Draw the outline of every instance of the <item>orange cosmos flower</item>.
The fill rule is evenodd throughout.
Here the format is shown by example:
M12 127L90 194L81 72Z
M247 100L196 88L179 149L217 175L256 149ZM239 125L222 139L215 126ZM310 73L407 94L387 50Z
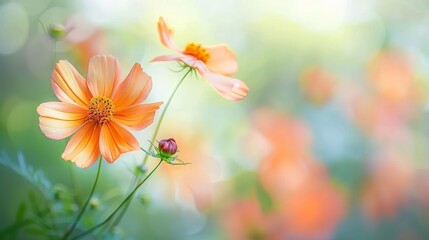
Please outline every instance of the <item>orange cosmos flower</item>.
M232 75L237 71L238 66L235 55L226 45L204 46L192 42L186 45L184 50L180 49L172 40L173 30L167 26L162 17L160 17L158 23L158 29L161 41L163 45L179 53L180 54L175 54L159 56L153 59L152 61L178 61L184 63L190 67L195 69L206 79L210 82L220 95L227 99L236 101L241 100L246 97L249 90L245 83L237 79L230 77Z
M76 132L69 141L62 155L63 159L75 162L78 167L86 168L95 163L100 154L110 163L114 162L122 153L140 149L139 144L135 137L127 130L142 130L153 122L154 114L162 102L147 104L138 104L148 96L152 86L152 80L142 69L140 64L136 63L126 78L122 81L120 67L118 61L112 56L97 55L91 58L86 81L68 61L62 60L57 63L51 77L51 83L54 93L61 102L49 102L39 105L36 111L40 114L39 121L40 129L47 137L56 140L65 138Z

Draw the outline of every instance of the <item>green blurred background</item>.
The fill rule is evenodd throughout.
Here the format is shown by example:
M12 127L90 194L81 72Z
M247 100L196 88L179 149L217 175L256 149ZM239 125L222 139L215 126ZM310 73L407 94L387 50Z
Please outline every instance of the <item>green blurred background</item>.
M427 100L429 72L429 1L345 0L234 1L182 0L169 1L59 0L2 0L0 4L0 147L3 161L18 163L20 159L44 173L54 189L66 188L83 200L91 188L96 168L80 169L60 158L67 140L56 141L46 138L39 130L36 108L41 103L56 100L49 83L54 61L67 58L85 77L88 59L98 53L115 55L121 64L124 76L135 62L139 62L153 80L153 88L147 102L166 101L183 73L173 72L179 67L174 63L149 63L154 56L172 53L159 42L156 24L161 15L175 30L174 40L181 47L192 41L208 45L226 42L235 52L240 66L236 77L244 81L250 88L249 96L241 102L230 102L219 96L203 78L194 76L185 80L169 108L158 138L175 137L180 149L179 157L192 165L186 166L164 166L142 187L116 232L118 239L425 239L429 239L429 194ZM89 225L98 222L121 201L133 177L132 169L143 159L143 153L127 153L113 164L103 163L94 209L82 223ZM0 166L0 230L14 223L21 202L29 202L28 191L36 191L34 186L5 164ZM153 130L153 126L135 134L142 146L147 146ZM65 32L58 41L53 41L48 32L55 25ZM70 207L72 217L76 214L78 202ZM151 159L148 168L152 168L156 160Z

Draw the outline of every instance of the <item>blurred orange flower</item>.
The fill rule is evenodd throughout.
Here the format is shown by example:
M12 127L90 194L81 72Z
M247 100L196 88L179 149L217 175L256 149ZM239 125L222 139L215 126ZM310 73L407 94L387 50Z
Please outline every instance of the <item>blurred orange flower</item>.
M268 150L266 155L262 157L259 168L259 174L261 182L266 189L274 194L279 195L284 193L286 189L292 188L298 184L303 178L304 171L299 169L307 169L307 164L312 158L310 151L312 141L310 132L305 125L298 120L270 109L260 109L253 114L252 119L252 131L256 131L260 133L268 146Z
M426 211L429 210L429 171L426 169L420 169L416 171L416 172L413 183L413 195L416 201L420 206L424 207Z
M418 93L414 79L412 65L405 54L397 50L387 50L379 53L370 61L368 71L369 82L379 96L392 104L399 104L410 103L410 101L415 101Z
M74 65L78 68L84 69L88 64L92 56L103 53L107 48L107 42L104 29L97 25L86 17L78 13L71 16L67 19L66 24L67 34L64 40L70 45L73 55L76 59L79 66Z
M184 63L190 67L196 69L200 74L202 76L210 82L220 95L227 99L236 101L241 100L247 96L249 89L246 84L239 80L231 77L237 70L238 66L235 55L226 45L204 46L193 42L188 44L183 51L172 40L173 30L167 26L162 17L160 17L158 23L158 29L161 42L165 46L179 53L177 54L165 55L156 57L151 61L178 61Z
M319 67L314 67L304 71L301 77L300 85L304 95L311 103L318 104L323 104L330 100L335 90L336 78L328 72Z
M288 236L300 239L331 239L336 228L345 215L347 210L345 195L329 182L327 178L313 177L309 171L305 180L298 187L287 192L282 199L277 199L278 203L281 207L285 219L284 226Z
M408 159L406 159L397 152L390 150L386 150L376 157L371 164L368 180L363 190L362 201L363 210L367 217L371 219L378 219L384 217L394 217L401 205L405 203L411 187L414 175L413 170Z
M260 161L259 176L262 184L272 198L274 205L282 215L286 236L299 239L312 239L316 237L323 239L329 238L346 213L346 199L343 193L330 183L328 171L322 163L314 159L311 149L311 135L305 124L298 120L270 110L259 110L254 116L253 120L255 128L265 137L270 147L269 153Z
M226 208L223 214L223 224L230 239L242 240L255 239L279 240L284 239L285 233L282 227L282 220L276 214L263 212L257 199L253 197L247 199L239 200Z
M408 125L416 116L417 112L415 106L407 105L402 106L397 104L390 103L380 96L372 94L365 89L355 84L349 84L347 85L343 85L342 91L344 95L344 101L343 99L344 108L348 113L353 121L355 121L358 127L365 131L363 132L382 145L386 145L386 141L391 142L396 142L402 144L410 138L410 134Z
M104 45L104 32L100 29L96 29L91 35L84 39L80 41L76 41L70 37L66 39L72 47L73 52L81 66L87 66L92 56L96 55L101 53ZM70 36L76 33L73 30L69 35Z
M63 159L75 162L78 167L86 168L94 164L100 154L110 163L114 162L122 153L140 149L139 144L135 137L127 130L142 130L153 122L155 112L159 107L161 102L149 104L140 104L148 95L152 86L152 80L142 69L140 64L136 63L126 78L122 81L120 67L117 59L111 56L98 55L90 59L87 80L81 76L75 68L67 60L62 60L57 63L51 77L51 83L54 93L61 102L49 102L41 104L37 109L39 116L39 125L42 132L49 138L57 140L65 138L75 133L69 141L62 155Z

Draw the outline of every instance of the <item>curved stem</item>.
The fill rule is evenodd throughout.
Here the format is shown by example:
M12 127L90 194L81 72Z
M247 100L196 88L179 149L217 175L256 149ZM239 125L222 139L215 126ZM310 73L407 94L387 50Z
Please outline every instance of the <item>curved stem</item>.
M179 87L182 83L186 77L193 69L194 68L189 67L188 71L187 71L176 86L169 98L162 112L159 120L151 140L152 144L154 142L160 128L163 119L169 106ZM123 216L127 210L129 206L129 202L122 210L120 214L115 221L110 227L111 228L119 224ZM146 165L149 156L150 155L146 154L143 161L142 165ZM151 151L153 146L151 145L150 144L148 151Z
M53 48L52 53L52 62L54 67L55 67L57 59L56 54L56 50L57 40L54 39L52 45L52 50Z
M129 206L131 202L132 201L128 201L119 214L119 215L112 224L108 227L108 231L109 231L114 227L117 225L118 225L122 218ZM130 192L132 188L132 187L138 180L137 174L133 179L133 180L127 192Z
M176 92L183 81L186 77L193 69L194 68L189 67L189 69L181 79L175 88L167 102L162 112L159 120L153 135L151 140L152 144L154 142L160 128L162 121L167 110ZM146 154L142 165L145 165L149 156L150 155ZM151 151L152 149L152 145L150 145L148 151Z
M74 172L73 165L72 167L73 163L72 162L68 162L68 167L70 176L70 180L71 188L74 194L73 195L74 200L80 205L82 201L80 198L78 193L79 193L78 189Z
M77 217L68 231L63 235L62 239L67 239L68 236L72 233L75 228L77 224L81 218L87 207L91 199L96 187L99 177L102 162L102 158L100 155L98 168L95 180L90 193L78 216Z
M98 224L86 231L72 238L72 240L80 238L87 235L98 228L109 222L114 216L121 208L122 206L132 199L133 196L140 186L151 176L160 165L161 164L163 160L160 160L159 162L153 170L136 186L133 190L120 204L104 221Z
M179 81L169 98L166 103L165 107L164 107L157 125L152 137L151 142L154 142L156 137L158 133L162 122L168 108L170 104L178 89L186 77L190 72L192 72L193 68L189 67L189 69ZM110 228L112 228L119 224L121 220L128 208L130 204L130 200L124 207L121 212L120 214L116 219L111 225ZM146 165L149 156L150 155L146 154L143 161L142 165ZM151 151L153 146L151 145L150 144L148 151ZM137 180L137 176L134 180L135 181ZM132 193L130 198L133 198Z

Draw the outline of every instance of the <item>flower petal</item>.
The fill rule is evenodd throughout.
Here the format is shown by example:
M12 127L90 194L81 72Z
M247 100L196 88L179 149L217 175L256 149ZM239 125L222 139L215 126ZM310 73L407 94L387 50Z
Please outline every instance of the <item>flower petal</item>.
M54 92L58 99L63 102L66 102L83 106L86 106L89 101L91 94L87 86L86 80L82 77L76 69L66 60L60 60L56 65L52 73L51 78L51 84Z
M85 123L87 115L87 109L74 104L67 103L61 102L48 102L42 104L38 106L37 111L40 115L39 120L39 125L42 132L49 138L57 140L65 138L69 136Z
M113 94L112 98L115 105L117 109L139 103L146 99L149 93L152 88L152 81L151 77L146 74L142 69L140 64L136 63L133 67L128 75L125 80L121 83L117 89Z
M146 104L136 105L125 108L115 112L113 119L120 124L129 128L136 131L141 130L145 128L150 125L153 121L154 117L156 111L163 102L157 102L159 103Z
M76 132L71 138L67 144L62 156L63 160L69 160L76 163L77 166L81 168L86 168L94 164L100 155L99 145L100 133L101 128L99 124L93 121L89 121Z
M114 121L110 121L104 124L101 129L100 140L100 149L101 153L105 160L111 163L115 161L121 154L127 152L140 149L139 143L133 135L117 123Z
M175 61L182 62L188 65L189 66L193 67L197 65L197 62L200 62L204 64L203 62L199 60L192 56L180 54L172 54L168 55L164 55L156 57L155 58L151 60L151 62L164 61Z
M161 43L168 48L169 48L175 51L179 52L182 50L172 41L173 29L171 28L169 28L162 17L160 17L158 23L158 30Z
M112 56L100 55L92 57L89 63L88 76L87 75L88 82L88 86L93 96L98 96L111 97L113 92L121 82L121 72L119 64L116 58Z
M212 73L208 71L205 65L200 62L195 67L202 77L208 80L213 86L217 91L220 94L225 98L229 100L236 101L244 99L247 96L249 89L245 83L237 79L217 74Z
M215 46L209 47L205 47L205 49L209 52L210 56L206 63L207 68L212 72L215 73L230 76L236 73L238 68L238 64L237 63L235 54L225 45L217 45Z

